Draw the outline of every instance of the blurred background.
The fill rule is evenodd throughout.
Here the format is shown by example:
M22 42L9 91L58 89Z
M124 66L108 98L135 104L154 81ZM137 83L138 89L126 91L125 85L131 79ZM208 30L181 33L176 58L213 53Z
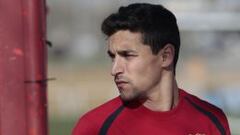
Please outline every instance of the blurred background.
M106 54L106 37L100 32L100 26L104 18L108 16L111 12L116 12L119 6L125 6L131 3L142 2L146 2L156 4L162 4L176 14L181 34L181 43L180 58L177 68L177 79L180 87L222 108L226 113L229 120L230 127L233 135L240 135L240 61L240 1L238 0L100 0L96 1L84 0L47 0L48 10L48 39L53 43L53 47L49 49L49 53L48 74L49 78L57 78L53 81L50 81L48 87L49 119L50 135L70 135L72 129L77 121L84 113L97 106L118 95L117 91L110 74L110 60Z

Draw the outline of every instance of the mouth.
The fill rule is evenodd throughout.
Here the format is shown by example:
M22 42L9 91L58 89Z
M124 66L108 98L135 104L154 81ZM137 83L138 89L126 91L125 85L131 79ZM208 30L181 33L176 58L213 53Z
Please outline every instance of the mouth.
M123 89L125 85L127 85L128 82L124 81L122 81L118 80L120 81L116 80L115 82L117 86L119 89Z

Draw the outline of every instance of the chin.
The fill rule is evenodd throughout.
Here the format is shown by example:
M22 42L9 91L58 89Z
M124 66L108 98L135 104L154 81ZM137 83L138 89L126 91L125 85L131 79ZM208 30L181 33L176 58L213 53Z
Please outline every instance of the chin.
M120 94L120 99L121 97L122 101L127 102L132 101L134 98L129 97L122 94Z
M120 94L120 97L122 101L126 107L134 109L134 108L138 108L141 104L142 106L142 101L139 95L128 95Z
M138 99L138 97L139 97L137 93L120 93L120 98L125 102L130 102Z

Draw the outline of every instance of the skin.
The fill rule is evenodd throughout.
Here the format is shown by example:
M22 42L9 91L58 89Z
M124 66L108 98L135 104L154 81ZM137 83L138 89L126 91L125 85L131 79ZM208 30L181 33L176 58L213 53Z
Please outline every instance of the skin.
M177 105L178 101L178 89L177 85L173 71L173 67L174 47L170 44L165 45L159 52L156 56L153 54L149 46L142 43L142 38L141 33L136 32L134 33L127 30L120 30L109 37L108 44L108 53L112 61L112 66L111 73L118 88L121 97L123 101L141 100L143 105L151 110L156 111L166 111L170 110Z

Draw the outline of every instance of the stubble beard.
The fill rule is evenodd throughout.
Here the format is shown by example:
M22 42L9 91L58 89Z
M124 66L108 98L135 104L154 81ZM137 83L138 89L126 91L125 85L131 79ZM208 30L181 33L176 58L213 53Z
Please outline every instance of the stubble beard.
M141 97L141 92L138 91L134 89L128 89L130 90L125 90L124 92L124 90L120 92L120 96L123 101L125 102L129 102L137 100Z

